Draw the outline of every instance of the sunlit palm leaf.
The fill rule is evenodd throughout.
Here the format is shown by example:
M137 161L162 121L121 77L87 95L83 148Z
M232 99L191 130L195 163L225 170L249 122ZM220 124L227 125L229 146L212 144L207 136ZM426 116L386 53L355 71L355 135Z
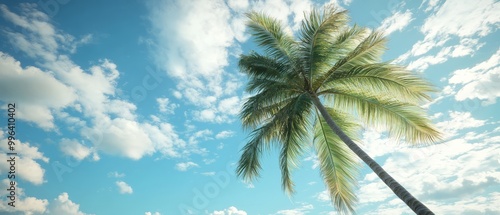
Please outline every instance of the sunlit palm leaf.
M321 172L333 203L338 210L343 213L346 213L354 210L354 205L357 200L355 193L358 164L355 159L355 155L345 144L332 130L321 116L317 114L317 119L315 123L315 130L314 145L317 152ZM349 120L351 116L340 112L330 108L328 111L330 115L342 128L348 135L355 136L359 125Z
M329 92L325 95L327 99L331 100L335 108L341 110L355 110L354 114L359 115L364 121L368 125L381 128L388 130L390 136L400 139L404 138L405 141L416 144L422 144L435 142L439 140L440 134L427 117L426 117L424 109L414 104L402 102L391 97L391 95L376 95L366 92L353 89L344 90L337 87L334 92Z
M416 104L425 100L429 101L430 99L428 93L435 91L435 88L423 79L415 74L399 66L386 63L377 63L375 64L368 64L357 66L348 71L334 73L323 85L319 90L320 91L338 88L345 89L352 89L362 91L371 92L372 94L383 95L391 94L393 98L406 102Z
M373 31L357 45L355 49L351 51L348 55L338 61L324 74L317 80L313 86L316 91L319 87L331 77L334 73L339 72L348 71L355 67L355 66L367 64L378 63L385 48L386 40L381 32Z
M285 27L277 20L264 14L255 12L252 12L247 14L247 15L251 21L247 24L253 37L259 46L263 47L265 50L267 55L280 61L285 62L292 62L292 56L294 56L295 48L296 44L292 36L285 32Z

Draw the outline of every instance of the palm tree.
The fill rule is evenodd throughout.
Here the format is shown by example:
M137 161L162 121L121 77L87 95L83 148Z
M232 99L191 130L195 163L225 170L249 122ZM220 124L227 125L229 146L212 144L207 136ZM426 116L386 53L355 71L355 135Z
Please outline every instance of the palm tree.
M303 152L309 147L314 147L320 164L320 171L335 207L341 213L354 213L354 205L357 200L355 193L358 164L355 154L369 166L384 182L399 197L417 214L433 214L427 207L415 198L357 145L352 138L357 136L362 125L386 129L391 137L400 138L412 145L430 144L440 139L440 133L435 129L419 104L426 100L430 100L428 93L434 91L434 87L417 75L401 66L386 62L381 62L381 56L385 48L386 39L381 32L355 26L348 26L348 16L346 11L341 11L333 7L325 7L324 10L313 9L303 20L297 41L279 21L264 14L255 12L248 13L248 26L255 41L263 49L264 54L253 52L241 56L239 63L240 70L248 76L249 80L246 89L251 95L243 105L240 115L244 129L252 130L248 143L243 147L236 174L249 182L258 177L261 167L259 159L262 151L274 145L280 148L279 160L282 178L282 186L286 193L293 194L294 184L291 178L291 170L296 167Z

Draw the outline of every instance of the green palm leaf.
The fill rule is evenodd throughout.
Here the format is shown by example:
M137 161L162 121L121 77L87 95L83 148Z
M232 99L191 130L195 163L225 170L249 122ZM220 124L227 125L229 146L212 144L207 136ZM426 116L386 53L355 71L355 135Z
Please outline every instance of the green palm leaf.
M285 31L285 27L277 20L261 13L253 12L246 14L250 21L247 25L249 28L251 33L258 45L265 49L267 55L273 58L277 59L281 61L292 62L291 58L294 54L295 50L295 41L292 36L287 34Z
M348 71L356 66L360 65L376 63L380 61L382 55L385 48L386 40L381 32L372 31L367 37L363 38L355 48L344 57L339 60L325 73L318 78L313 84L313 88L316 90L325 82L330 79L333 74L337 72ZM367 30L365 29L364 31L360 31L360 34L357 36L363 35Z
M331 41L334 37L335 34L339 34L343 28L345 28L348 21L347 11L343 11L339 12L335 7L330 7L325 9L322 14L318 9L313 9L310 14L308 19L302 20L300 54L304 62L304 70L309 71L309 79L312 80L312 77L316 75L314 72L320 70L326 66L328 66L327 62L332 61L330 51L331 45L336 41Z
M328 90L337 88L346 89L352 89L367 92L371 92L378 95L386 95L390 94L393 98L410 103L417 104L425 100L429 101L430 97L427 93L435 91L435 88L418 76L400 66L386 63L376 63L374 64L366 64L355 67L347 71L334 73L323 85L320 89L320 93Z
M317 152L321 172L330 195L336 208L341 212L354 211L354 205L357 200L355 193L358 163L356 162L354 154L336 134L332 130L318 113L314 129L315 130L314 145ZM329 107L328 111L331 117L342 126L343 131L352 136L356 135L359 125L353 122L348 114L337 111Z
M400 139L404 137L407 142L417 144L433 143L440 139L440 134L427 117L426 117L424 109L416 105L410 103L406 103L395 99L389 95L375 95L369 92L353 89L345 89L337 88L330 94L328 94L324 97L333 102L335 109L344 110L354 110L353 114L358 115L363 119L365 124L378 128L388 129L390 136Z

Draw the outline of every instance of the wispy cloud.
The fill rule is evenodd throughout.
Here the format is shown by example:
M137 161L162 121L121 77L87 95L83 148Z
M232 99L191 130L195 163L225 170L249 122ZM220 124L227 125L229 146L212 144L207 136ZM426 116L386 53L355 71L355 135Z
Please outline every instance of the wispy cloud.
M407 26L408 26L413 19L412 16L413 15L411 11L408 10L404 12L399 12L399 11L395 13L391 16L383 20L380 27L378 29L383 31L388 35L396 31L401 31Z
M500 3L490 0L475 1L472 6L468 1L462 0L448 0L438 7L436 7L437 1L429 1L429 6L436 9L425 21L420 30L425 38L415 43L410 51L399 57L399 62L410 60L410 68L422 71L426 69L431 65L440 64L445 62L450 58L462 57L471 55L483 45L483 43L479 43L477 38L481 38L493 32L495 28L499 26L500 18L496 15L500 7ZM435 55L429 55L428 52L436 48L442 49ZM459 41L457 45L452 45L444 46L451 41L455 41ZM418 57L420 58L414 59L410 57Z
M178 163L176 165L176 169L180 171L186 171L191 168L198 167L199 167L199 165L193 162L189 161L190 162Z

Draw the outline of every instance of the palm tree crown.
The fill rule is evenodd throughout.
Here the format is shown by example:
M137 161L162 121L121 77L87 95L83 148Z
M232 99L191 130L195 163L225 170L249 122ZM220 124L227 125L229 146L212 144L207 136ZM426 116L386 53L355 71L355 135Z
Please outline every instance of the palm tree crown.
M356 138L362 125L373 126L387 130L391 137L402 138L411 145L432 143L438 140L440 136L439 132L434 128L419 104L426 100L430 100L428 93L435 90L429 83L405 68L388 62L381 62L381 56L385 49L386 39L382 32L374 31L356 26L349 26L347 12L331 7L327 7L323 10L313 9L304 19L297 39L288 33L280 22L264 14L255 12L247 14L250 20L248 26L255 41L264 51L264 55L254 52L241 56L239 63L240 70L249 76L249 80L246 89L251 95L244 104L240 114L243 127L252 131L248 143L243 147L236 173L246 180L252 180L258 177L261 167L259 159L262 151L273 145L280 147L279 159L282 178L282 187L289 194L294 193L294 186L291 176L292 169L297 167L300 157L307 148L312 146L316 151L320 164L320 170L334 205L339 212L354 212L356 180L358 161L353 151L367 163L373 161L366 160L352 148L352 138Z

